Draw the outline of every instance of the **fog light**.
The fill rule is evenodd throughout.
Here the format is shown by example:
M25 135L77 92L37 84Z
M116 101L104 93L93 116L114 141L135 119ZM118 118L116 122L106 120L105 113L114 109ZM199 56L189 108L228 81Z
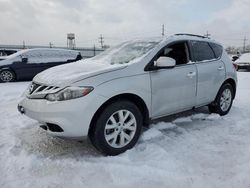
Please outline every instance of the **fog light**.
M18 104L18 108L17 106L19 112L22 114L26 113L25 112L25 111L24 107L23 107L19 105Z

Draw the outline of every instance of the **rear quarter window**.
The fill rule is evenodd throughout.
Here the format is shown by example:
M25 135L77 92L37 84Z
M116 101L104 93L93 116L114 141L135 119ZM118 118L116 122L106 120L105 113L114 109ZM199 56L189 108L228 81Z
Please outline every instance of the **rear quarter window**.
M199 41L192 41L191 43L194 59L196 62L207 61L211 60L216 59L215 55L212 49L208 43L207 42Z
M213 50L215 54L215 56L217 59L221 57L223 52L223 47L220 45L213 43L209 43L209 44Z

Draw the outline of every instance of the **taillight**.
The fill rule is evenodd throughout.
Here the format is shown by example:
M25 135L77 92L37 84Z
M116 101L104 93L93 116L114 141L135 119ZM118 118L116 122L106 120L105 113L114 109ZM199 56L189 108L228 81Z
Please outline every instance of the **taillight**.
M238 65L234 63L233 64L233 65L236 71L238 70Z

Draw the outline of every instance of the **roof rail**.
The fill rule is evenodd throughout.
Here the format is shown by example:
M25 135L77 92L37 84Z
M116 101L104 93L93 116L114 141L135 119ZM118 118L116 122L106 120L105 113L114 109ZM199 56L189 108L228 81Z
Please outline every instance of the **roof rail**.
M178 36L185 35L190 36L204 38L208 38L209 40L209 37L199 35L186 33L179 33L174 35Z

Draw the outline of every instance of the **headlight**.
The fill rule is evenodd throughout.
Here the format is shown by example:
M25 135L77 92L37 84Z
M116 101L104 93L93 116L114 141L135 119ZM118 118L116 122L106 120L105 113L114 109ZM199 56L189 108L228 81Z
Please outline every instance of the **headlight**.
M68 87L56 93L46 95L46 99L50 101L61 101L73 99L82 97L87 95L95 88L91 87Z
M30 88L32 84L31 82L26 89L24 91L21 96L22 97L26 97L30 92Z

